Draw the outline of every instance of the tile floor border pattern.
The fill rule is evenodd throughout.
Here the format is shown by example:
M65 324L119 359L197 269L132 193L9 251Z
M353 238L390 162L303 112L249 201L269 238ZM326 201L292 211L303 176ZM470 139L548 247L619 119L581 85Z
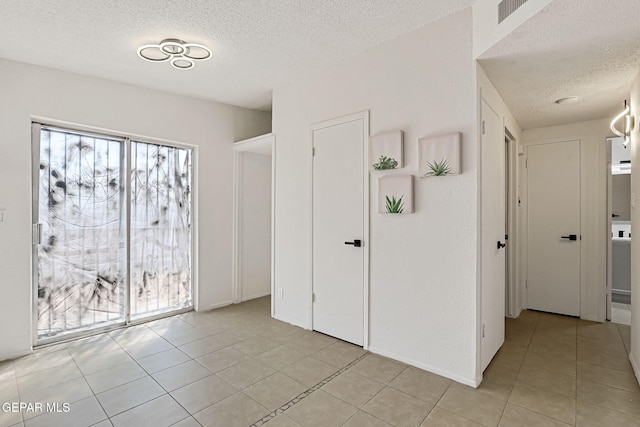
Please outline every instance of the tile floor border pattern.
M370 355L371 353L367 351L362 355L326 378L300 394L274 411L252 424L248 427L259 427L264 425L279 415L283 413L316 391L330 382L337 377L362 360Z

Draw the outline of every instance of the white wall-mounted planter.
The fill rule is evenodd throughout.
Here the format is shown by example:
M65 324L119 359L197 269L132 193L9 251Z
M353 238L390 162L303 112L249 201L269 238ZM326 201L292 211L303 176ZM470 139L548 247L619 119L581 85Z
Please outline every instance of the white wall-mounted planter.
M378 213L400 214L406 214L413 213L413 175L389 175L378 178ZM394 203L401 208L396 211L391 207Z
M461 174L461 135L460 131L441 135L423 137L418 140L419 164L419 174L420 178L457 174Z
M370 152L369 163L372 170L384 170L402 168L403 166L403 131L399 130L375 135L370 137ZM398 164L394 167L384 167L382 168L374 166L380 164L384 157L395 160Z

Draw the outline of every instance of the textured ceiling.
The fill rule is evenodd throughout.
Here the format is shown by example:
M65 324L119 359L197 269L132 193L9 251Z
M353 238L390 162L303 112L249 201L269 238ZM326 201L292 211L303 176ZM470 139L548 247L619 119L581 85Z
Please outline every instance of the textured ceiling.
M272 88L299 72L338 62L471 5L473 0L113 0L3 0L0 4L0 57L222 102L252 108L270 110ZM188 71L176 70L166 63L155 64L143 61L136 56L136 50L141 44L156 43L165 38L179 38L190 42L203 43L214 50L213 58Z
M509 107L523 129L527 129L615 116L622 108L624 99L628 98L631 84L640 69L640 8L637 0L556 0L492 48L480 58L481 65ZM557 99L574 95L580 97L580 101L573 104L558 105L553 102Z

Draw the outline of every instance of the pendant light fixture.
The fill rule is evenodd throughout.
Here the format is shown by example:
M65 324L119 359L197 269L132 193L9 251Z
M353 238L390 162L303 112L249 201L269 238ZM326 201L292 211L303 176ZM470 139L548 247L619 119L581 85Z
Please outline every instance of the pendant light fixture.
M630 115L630 107L625 99L624 103L624 107L623 111L616 116L612 121L610 125L611 131L616 135L624 138L623 145L626 149L630 140L630 134L634 127L634 117ZM623 131L618 130L616 127L617 123L622 119L624 119L623 127L624 125Z
M169 61L174 68L184 70L193 68L196 61L201 61L209 59L212 54L211 50L203 45L195 43L188 43L183 40L172 38L162 40L159 44L152 44L144 45L138 48L137 53L139 57L147 61L154 62L162 62Z

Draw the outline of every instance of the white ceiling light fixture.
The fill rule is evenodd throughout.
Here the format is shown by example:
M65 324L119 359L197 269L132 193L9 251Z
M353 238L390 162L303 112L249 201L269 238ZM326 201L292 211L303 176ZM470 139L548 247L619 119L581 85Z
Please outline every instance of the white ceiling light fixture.
M630 107L625 99L624 104L624 110L615 117L612 121L610 125L611 131L616 135L624 138L623 145L626 149L630 140L630 133L634 127L634 117L630 115ZM620 131L616 128L616 124L624 117L624 130Z
M148 44L139 47L137 51L138 56L146 61L155 62L164 62L169 61L174 68L184 70L193 68L196 61L203 61L209 59L212 55L211 50L203 45L195 43L188 43L182 40L173 38L163 39L159 44Z

